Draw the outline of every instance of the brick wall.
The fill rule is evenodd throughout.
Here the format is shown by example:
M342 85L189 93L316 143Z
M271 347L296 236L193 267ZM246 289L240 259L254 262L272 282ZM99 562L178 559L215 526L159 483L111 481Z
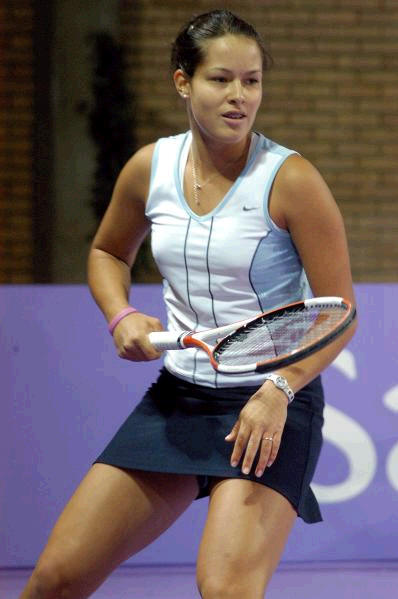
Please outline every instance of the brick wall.
M27 283L33 280L32 190L33 184L32 166L33 90L33 12L32 3L28 0L20 0L16 2L3 2L0 7L0 283Z
M319 168L332 189L345 218L355 281L398 281L398 203L396 199L398 152L398 0L254 0L231 0L221 3L254 23L268 41L275 61L275 68L266 77L264 103L256 124L258 129L283 144L298 150ZM50 136L51 122L38 134L34 112L37 108L38 98L34 69L34 40L37 30L39 0L6 0L0 7L0 283L27 283L46 279L46 274L39 275L47 249L46 235L51 224L51 208L47 173L51 166L51 156L34 156L39 144L42 150L50 147L51 139L44 143L40 142L45 132ZM129 84L135 101L138 140L141 145L160 137L186 129L184 111L174 91L168 67L170 45L178 28L191 14L206 11L220 4L203 0L120 0L122 38L127 50ZM147 272L141 280L152 280L158 275ZM37 164L45 166L38 182ZM36 126L36 141L32 134Z
M258 129L284 145L297 149L319 168L332 190L345 218L355 281L398 281L398 204L396 197L398 154L398 4L397 0L271 0L241 0L220 3L253 22L268 42L276 64L265 80L265 100L256 124ZM184 111L174 92L168 69L169 48L177 30L192 14L212 9L219 4L206 0L122 0L121 5L122 37L127 49L129 83L135 96L138 141L143 145L161 136L184 130L186 126Z

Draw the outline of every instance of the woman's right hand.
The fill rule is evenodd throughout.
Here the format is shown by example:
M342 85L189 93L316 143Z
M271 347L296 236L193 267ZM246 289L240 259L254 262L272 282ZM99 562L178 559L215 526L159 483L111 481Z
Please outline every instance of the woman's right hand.
M119 356L123 359L134 361L147 361L157 359L161 357L161 352L157 351L149 341L148 334L154 331L162 331L163 327L159 319L137 312L124 317L117 325L114 330L113 337Z

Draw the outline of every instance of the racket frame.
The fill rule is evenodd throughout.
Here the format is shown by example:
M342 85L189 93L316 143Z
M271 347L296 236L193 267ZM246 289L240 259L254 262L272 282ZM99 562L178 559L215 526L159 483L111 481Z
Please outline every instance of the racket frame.
M340 297L328 296L318 298L312 298L292 303L268 312L263 313L248 321L220 340L209 355L213 368L223 374L265 373L293 364L313 354L329 344L336 339L346 331L356 317L356 309L349 300ZM237 365L225 365L219 363L216 358L217 353L222 346L230 341L235 334L239 334L246 328L263 319L268 320L288 312L294 312L298 307L303 305L307 308L320 306L325 307L333 307L344 306L346 310L341 319L329 333L325 335L321 335L318 339L300 349L295 350L290 353L280 355L272 359L268 359L264 362L260 362Z
M265 373L289 365L305 358L326 346L342 334L351 324L356 316L356 310L350 301L341 297L328 296L319 298L312 298L292 303L271 311L261 313L255 317L213 329L202 331L185 331L177 333L171 331L153 332L149 334L149 340L159 350L177 350L191 348L201 349L206 352L213 368L220 373L226 374ZM216 360L217 352L235 336L262 319L266 321L288 312L292 312L302 305L309 308L315 306L332 307L344 306L346 310L339 323L331 330L329 334L320 336L319 339L298 350L269 359L265 362L255 362L238 365L231 365L221 364ZM216 341L215 345L210 344L212 340Z

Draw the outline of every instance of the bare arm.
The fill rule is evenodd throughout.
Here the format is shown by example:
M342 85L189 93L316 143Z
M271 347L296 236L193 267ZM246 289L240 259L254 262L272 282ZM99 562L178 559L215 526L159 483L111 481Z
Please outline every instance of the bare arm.
M326 184L318 172L309 162L298 156L288 158L275 179L271 197L270 210L273 220L281 227L289 231L301 259L313 292L315 296L342 296L355 303L346 238L342 218L335 202ZM230 462L237 465L244 454L242 470L247 472L252 468L256 453L260 449L259 459L255 467L258 476L276 460L287 415L287 399L283 392L275 387L272 382L266 381L251 398L241 412L238 420L226 440L235 442ZM356 326L356 322L339 338L327 347L308 358L288 367L276 371L286 378L295 393L313 379L329 365L353 336ZM274 440L264 442L264 438Z
M277 223L288 230L297 249L308 277L311 288L315 296L343 296L355 304L348 250L344 225L340 212L330 191L320 174L308 161L297 155L287 161L278 174L275 183L275 195L271 200L271 211ZM343 335L330 345L308 358L294 365L277 371L287 378L294 392L299 390L324 370L336 357L353 336L357 325L356 320Z
M143 148L132 157L122 170L116 183L111 201L93 241L88 258L88 282L92 295L108 322L119 312L129 304L130 282L130 271L142 242L149 230L150 225L145 215L145 204L149 189L150 173L153 145ZM161 325L158 319L140 314L131 314L121 321L115 329L114 338L120 356L131 360L143 360L157 358L160 354L154 350L147 340L147 333L153 330L161 330Z

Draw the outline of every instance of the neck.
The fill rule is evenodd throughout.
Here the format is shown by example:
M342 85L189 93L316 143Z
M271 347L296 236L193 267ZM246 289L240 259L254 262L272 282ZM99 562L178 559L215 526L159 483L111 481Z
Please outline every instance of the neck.
M192 136L192 144L191 151L194 157L196 167L200 172L202 178L209 176L216 170L220 172L224 172L236 168L241 169L246 161L251 141L251 134L237 143L226 144L204 140L201 135L196 135L193 131Z
M251 138L249 134L242 144L236 145L232 148L232 144L226 149L225 144L215 146L210 144L202 143L193 135L190 156L194 201L198 208L201 204L201 193L204 187L222 177L231 181L234 181L243 168L246 162ZM226 150L228 150L228 154L226 156Z

